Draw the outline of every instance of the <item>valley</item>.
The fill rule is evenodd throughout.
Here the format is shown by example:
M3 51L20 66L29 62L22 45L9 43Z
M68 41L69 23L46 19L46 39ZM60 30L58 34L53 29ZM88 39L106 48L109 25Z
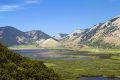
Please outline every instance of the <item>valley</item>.
M87 80L88 77L88 80L119 80L120 76L120 55L119 51L115 50L107 51L109 50L104 51L102 50L101 52L97 50L94 53L92 49L88 51L83 50L79 51L78 50L60 49L27 49L23 49L19 50L12 50L19 53L24 56L28 57L35 60L39 60L44 62L44 64L50 68L54 69L63 79L68 80ZM117 53L112 53L112 52L116 52Z
M50 36L42 31L40 30L33 30L24 32L10 26L0 27L0 42L4 45L6 46L14 52L19 54L25 57L27 57L33 60L41 61L45 62L43 64L49 68L54 70L63 80L120 80L120 34L120 16L117 16L105 22L101 23L95 25L90 28L82 30L80 29L75 30L72 32L68 34L62 34L60 33L55 36Z
M120 0L0 0L0 80L120 80Z

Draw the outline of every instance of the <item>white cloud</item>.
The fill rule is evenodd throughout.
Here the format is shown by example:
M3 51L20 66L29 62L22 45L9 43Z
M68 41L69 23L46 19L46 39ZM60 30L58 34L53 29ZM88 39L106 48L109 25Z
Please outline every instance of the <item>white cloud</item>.
M21 6L17 5L0 5L0 12L11 11L13 11L19 8Z
M32 4L39 3L40 0L26 0L26 4Z
M40 2L40 0L23 0L23 2L22 3L18 3L14 4L15 3L11 4L6 4L0 5L0 12L3 12L14 11L22 8L23 10L23 8L32 4L35 4Z

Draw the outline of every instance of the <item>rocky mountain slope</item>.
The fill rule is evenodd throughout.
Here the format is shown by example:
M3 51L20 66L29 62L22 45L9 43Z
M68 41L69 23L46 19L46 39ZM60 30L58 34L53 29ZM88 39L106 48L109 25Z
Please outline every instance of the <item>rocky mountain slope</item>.
M21 31L16 29L16 28L8 26L4 27L0 27L0 42L3 43L3 44L8 46L11 45L19 44L18 40L17 39L18 36L20 36L24 35L24 32Z
M25 44L36 44L42 47L56 47L60 46L71 47L89 47L106 48L120 48L120 16L117 16L105 22L101 23L95 25L90 28L84 30L78 29L74 31L67 35L68 34L58 34L57 36L51 37L43 32L39 30L35 30L26 32L23 32L12 27L6 26L8 27L0 27L0 42L8 46L14 45Z
M50 36L43 32L39 30L31 30L33 31L24 32L24 35L20 36L17 36L17 39L19 43L27 44L36 44L36 42L42 40L43 39L47 40L46 39L52 38ZM24 42L25 43L23 43L23 42Z
M107 21L106 22L97 24L90 28L85 30L78 30L78 32L74 31L76 32L73 32L65 38L62 42L63 42L65 46L66 46L70 45L68 46L81 45L85 45L94 47L103 48L115 48L120 46L120 16L116 16L118 17L114 17L114 18Z
M0 27L0 42L7 46L15 45L26 44L35 44L37 40L38 41L42 39L46 39L44 40L51 38L50 36L39 30L35 30L26 32L23 32L13 27L7 26L5 27Z
M83 35L84 30L78 29L72 32L64 38L64 39L60 42L63 43L63 45L67 47L71 47L80 46L79 41L80 43L80 39L78 39L80 35L81 36L82 33Z
M67 36L69 34L58 33L58 34L54 36L54 38L60 41L61 40Z
M61 46L60 42L52 38L50 38L44 41L40 44L38 45L41 47L51 48L52 46L52 48L59 47Z

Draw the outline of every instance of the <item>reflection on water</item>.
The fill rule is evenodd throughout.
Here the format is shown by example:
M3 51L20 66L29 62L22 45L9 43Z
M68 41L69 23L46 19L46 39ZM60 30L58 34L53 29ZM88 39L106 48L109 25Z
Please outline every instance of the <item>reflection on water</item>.
M62 60L92 60L93 58L89 56L85 55L82 54L82 55L76 53L80 53L78 51L68 50L63 50L65 49L61 50L57 50L43 49L38 49L40 50L36 49L34 50L12 50L22 55L29 57L33 59L46 59L50 60L48 59ZM72 54L75 53L77 54Z
M101 54L103 53L99 54L92 53L85 51L76 51L72 50L60 49L62 50L58 49L31 49L33 50L27 49L29 50L12 50L24 56L31 57L29 58L36 59L40 59L38 60L43 59L47 60L46 59L48 60L50 59L61 60L86 60L101 59L110 59L112 55L113 56L117 56L117 54L108 54L110 55L106 54Z

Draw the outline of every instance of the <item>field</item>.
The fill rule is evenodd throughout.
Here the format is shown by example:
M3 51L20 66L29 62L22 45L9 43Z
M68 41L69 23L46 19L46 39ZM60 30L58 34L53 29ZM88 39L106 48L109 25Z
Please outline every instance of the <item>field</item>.
M97 77L95 76L110 77L116 77L120 78L120 59L119 50L106 50L102 51L104 50L100 51L96 50L97 52L93 53L98 55L92 56L91 55L88 57L94 58L91 60L67 60L69 61L61 60L44 60L45 64L49 67L53 69L58 73L66 80L79 80L79 78L83 76L90 77L94 76ZM95 50L89 50L90 51L89 54L94 51ZM83 53L85 53L85 50L82 50ZM80 54L79 52L78 54ZM105 55L106 54L108 55Z
M36 52L38 53L33 52L32 54L22 54L24 55L34 59L40 60L44 61L44 64L50 68L54 69L64 80L81 80L80 77L99 77L97 76L106 77L114 78L115 77L120 78L120 55L119 50L111 50L95 49L82 49L78 51L76 50L74 51L70 50L54 49L47 49L48 51L47 53L46 50L41 52L37 51ZM40 54L44 54L44 58L42 55ZM113 79L111 80L115 80L117 79ZM107 80L109 80L108 78ZM118 78L117 80L119 80Z
M78 60L80 61L71 61L57 60L58 61L54 60L44 61L47 66L53 69L58 73L66 80L77 80L82 76L90 77L92 76L96 76L111 77L120 77L120 61L118 60L112 60L106 59L100 60L101 59L97 60L93 60L87 61L89 60L85 61L81 60L82 61Z

